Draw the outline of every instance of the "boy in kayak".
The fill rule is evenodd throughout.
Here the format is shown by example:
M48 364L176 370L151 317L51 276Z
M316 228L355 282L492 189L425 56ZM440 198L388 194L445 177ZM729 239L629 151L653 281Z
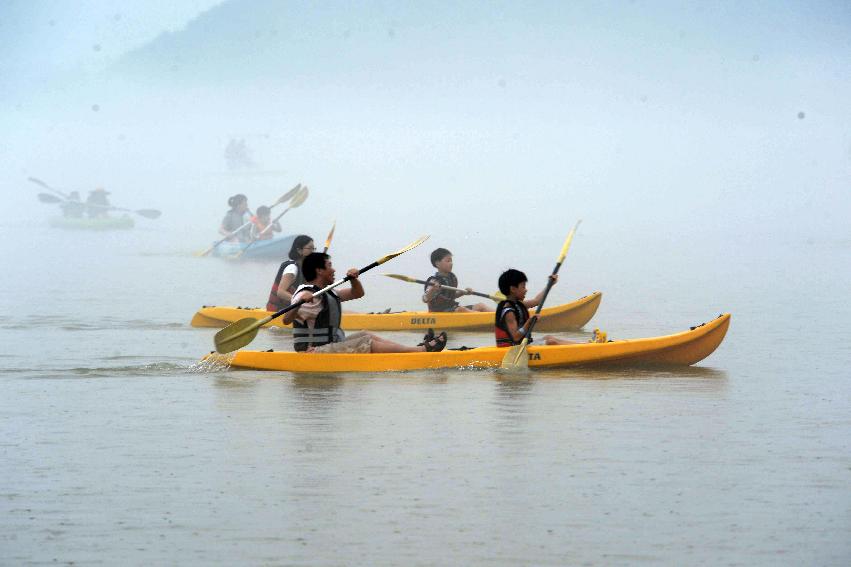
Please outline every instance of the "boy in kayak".
M462 306L455 299L471 292L472 288L467 288L466 291L454 291L443 289L441 286L458 287L458 278L452 271L453 265L453 257L451 252L444 248L437 248L432 253L430 258L432 264L438 271L427 279L424 287L423 302L427 304L430 312L483 312L490 311L487 305L480 303L472 305Z
M256 215L251 218L252 225L251 228L251 240L269 240L273 238L273 233L282 231L280 224L276 220L273 224L271 221L271 208L267 206L259 206L256 211Z
M544 289L531 300L525 300L527 291L526 286L528 279L524 273L515 269L509 269L500 276L498 281L499 289L507 297L497 305L495 316L495 334L497 347L509 347L519 344L528 333L533 319L537 319L537 316L530 316L528 308L536 307L543 300ZM550 345L575 344L575 343L548 335L544 337L545 344ZM558 280L558 274L550 275L554 285ZM529 337L528 342L532 342L533 338Z
M304 300L304 304L284 315L284 323L293 323L293 334L294 350L301 352L338 353L381 353L438 352L445 348L447 340L445 331L435 336L431 328L417 347L411 347L390 341L368 332L356 332L347 337L340 327L342 313L341 302L364 297L364 289L358 278L358 269L351 269L346 273L350 278L350 288L338 292L330 291L317 298L312 294L334 282L335 272L329 254L313 252L302 260L302 273L307 283L298 287L292 297L292 304Z

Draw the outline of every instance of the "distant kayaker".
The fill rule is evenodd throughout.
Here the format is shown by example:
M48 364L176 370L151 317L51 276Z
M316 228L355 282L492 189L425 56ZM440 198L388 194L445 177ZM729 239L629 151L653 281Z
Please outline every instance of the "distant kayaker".
M528 308L536 307L543 300L544 289L534 299L526 300L526 284L528 280L524 273L515 269L509 269L500 275L498 282L499 289L507 297L497 305L495 316L495 334L497 347L508 347L519 344L526 335L535 316L530 317ZM549 335L544 337L545 344L549 345L568 344L575 344L571 341L566 341ZM554 284L558 281L558 274L550 276ZM529 337L528 342L532 342L533 338Z
M466 292L442 289L442 286L458 287L458 279L452 271L453 267L453 254L445 248L437 248L431 254L430 259L432 264L438 271L427 279L424 287L423 302L427 304L430 312L483 312L490 311L489 307L483 303L461 306L455 299L472 292L472 288L466 288Z
M251 230L250 226L246 226L240 230L244 225L249 222L248 211L248 201L246 196L242 194L237 194L232 196L228 200L228 204L230 209L226 214L219 229L219 233L223 236L227 236L227 242L241 242L246 243L251 240ZM239 231L232 235L230 235L236 231Z
M81 198L78 191L72 191L69 195L67 200L61 203L60 206L64 217L69 218L82 218L86 209L86 205L81 202Z
M302 270L307 283L298 287L292 299L293 304L305 299L306 303L284 315L284 323L293 323L293 334L294 350L301 352L344 353L378 353L435 352L443 350L446 346L447 338L445 331L436 336L430 328L419 346L412 347L389 341L371 333L362 331L354 333L347 337L340 327L342 314L341 302L364 297L364 289L358 278L358 270L353 268L346 273L350 278L350 288L338 292L330 291L315 299L312 294L333 283L335 278L335 270L328 254L315 252L306 256L302 263Z
M251 218L252 223L251 228L251 240L269 240L273 238L273 233L282 231L280 224L276 220L273 224L271 221L271 208L267 206L261 206L257 208L256 215Z
M289 305L296 288L302 285L305 281L302 275L301 265L304 258L315 251L315 245L313 239L307 235L302 234L295 238L288 255L289 259L280 265L270 292L266 307L267 311L277 311Z
M88 218L104 218L109 216L108 211L111 205L107 197L110 193L100 186L94 190L89 192L86 202L87 214Z

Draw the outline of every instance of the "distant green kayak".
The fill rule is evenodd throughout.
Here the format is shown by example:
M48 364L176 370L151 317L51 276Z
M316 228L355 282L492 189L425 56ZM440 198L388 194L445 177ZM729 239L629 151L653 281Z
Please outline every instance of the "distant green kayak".
M79 218L71 217L54 217L50 219L50 226L57 228L76 230L117 230L130 229L134 227L134 220L128 216L112 217L89 218L83 217Z

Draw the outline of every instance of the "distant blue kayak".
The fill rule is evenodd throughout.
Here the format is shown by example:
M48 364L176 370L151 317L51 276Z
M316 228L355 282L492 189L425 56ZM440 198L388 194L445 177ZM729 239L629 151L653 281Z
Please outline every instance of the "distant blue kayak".
M294 240L297 235L289 235L267 240L257 241L250 245L245 243L225 242L216 247L212 253L215 256L226 259L235 260L268 260L283 261L288 259L288 254ZM237 257L240 252L247 249L244 253Z

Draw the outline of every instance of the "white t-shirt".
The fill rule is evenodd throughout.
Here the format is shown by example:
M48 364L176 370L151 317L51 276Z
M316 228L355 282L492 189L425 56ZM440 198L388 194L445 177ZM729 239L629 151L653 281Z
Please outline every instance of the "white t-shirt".
M314 298L311 302L306 303L298 308L298 314L296 318L300 323L307 323L309 327L314 327L316 319L322 310L322 296ZM297 303L302 297L303 292L309 290L302 290L295 293L292 298L292 303ZM290 265L287 270L291 267Z
M294 277L292 278L297 278L298 274L298 268L297 264L293 263L293 264L288 265L285 269L282 275L285 274L290 274Z

